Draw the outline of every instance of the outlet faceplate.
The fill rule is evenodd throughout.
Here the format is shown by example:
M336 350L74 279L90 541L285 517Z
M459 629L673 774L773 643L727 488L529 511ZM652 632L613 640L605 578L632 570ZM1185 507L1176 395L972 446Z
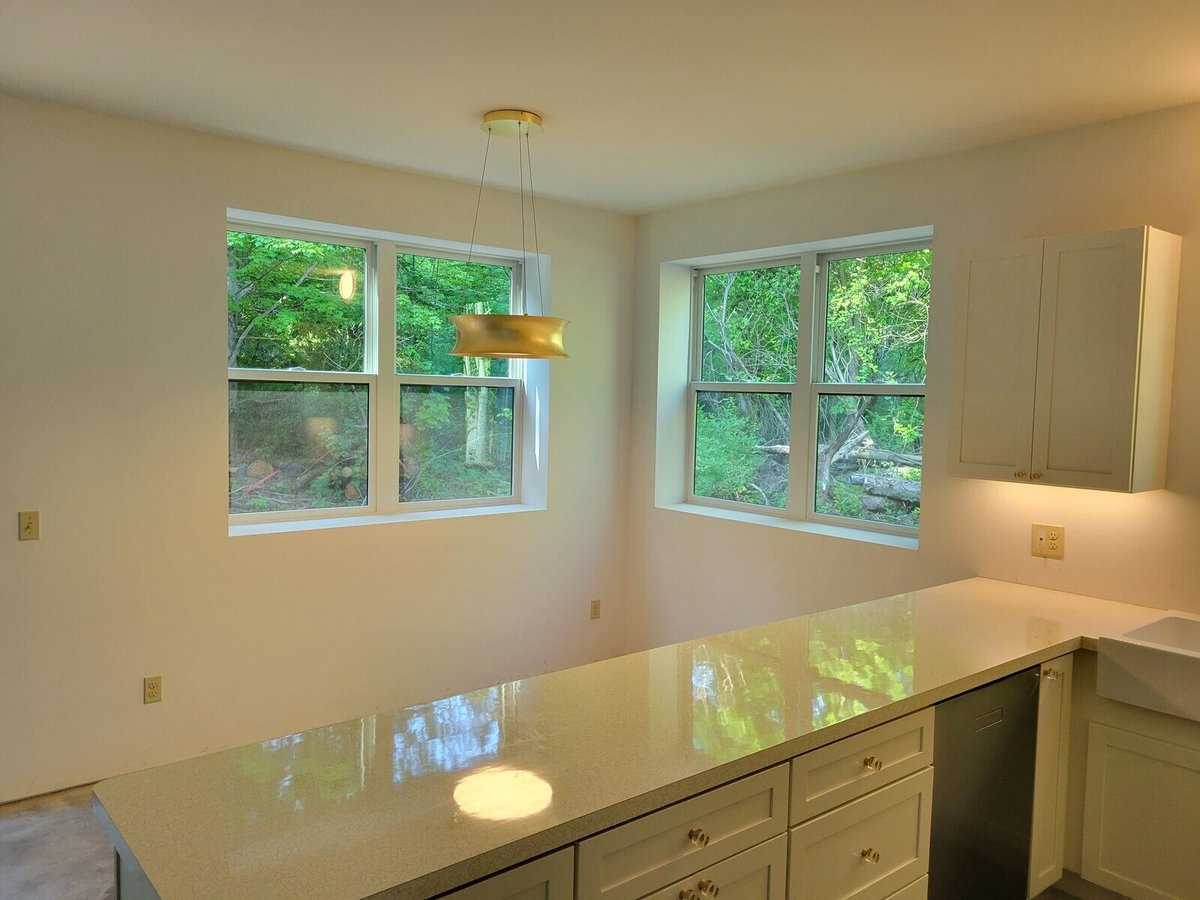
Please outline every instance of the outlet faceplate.
M590 601L589 611L590 611L590 619L598 619L600 616L600 599L594 599Z
M153 675L147 676L143 679L143 700L144 704L156 703L162 700L162 675Z
M1031 530L1031 554L1035 557L1060 560L1064 559L1065 537L1065 526L1033 523Z
M22 511L18 513L18 539L23 541L28 540L40 540L40 515L38 511Z

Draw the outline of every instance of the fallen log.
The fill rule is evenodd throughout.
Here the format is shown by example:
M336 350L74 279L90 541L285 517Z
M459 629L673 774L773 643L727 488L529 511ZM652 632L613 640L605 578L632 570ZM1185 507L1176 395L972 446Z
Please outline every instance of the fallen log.
M911 481L904 479L876 475L855 473L848 476L846 480L848 483L862 486L865 493L914 505L920 502L920 482Z

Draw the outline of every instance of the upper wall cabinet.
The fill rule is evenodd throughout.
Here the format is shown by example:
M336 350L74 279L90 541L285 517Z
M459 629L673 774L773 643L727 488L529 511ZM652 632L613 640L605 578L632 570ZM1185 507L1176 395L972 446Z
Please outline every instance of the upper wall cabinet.
M957 307L950 454L952 475L1120 491L1152 490L1164 487L1181 238L1153 228L1139 227L1114 231L1021 241L967 249L959 256L956 291Z

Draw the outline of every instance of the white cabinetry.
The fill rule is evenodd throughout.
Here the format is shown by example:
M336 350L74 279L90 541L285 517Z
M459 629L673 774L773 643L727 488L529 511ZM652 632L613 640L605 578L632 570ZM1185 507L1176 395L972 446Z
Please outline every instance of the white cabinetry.
M1087 880L1139 900L1162 900L1196 898L1200 882L1200 856L1197 852L1197 837L1200 833L1200 747L1188 747L1094 722L1089 731L1083 839L1083 875Z
M1032 898L1043 892L1063 876L1066 822L1073 657L1068 655L1044 663L1040 669L1032 826L1030 855L1028 896Z
M583 900L636 900L683 879L698 882L701 870L785 831L787 822L788 766L784 764L691 798L582 841L578 850L578 896Z
M441 900L570 900L573 896L573 849L567 848L526 863L444 896Z
M996 244L963 251L959 256L950 459L952 475L1124 491L1149 490L1164 487L1181 238L1153 228L1139 228Z

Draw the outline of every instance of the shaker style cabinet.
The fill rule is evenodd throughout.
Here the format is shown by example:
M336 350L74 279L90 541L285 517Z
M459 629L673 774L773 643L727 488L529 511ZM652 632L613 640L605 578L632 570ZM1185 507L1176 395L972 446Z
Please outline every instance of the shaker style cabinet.
M963 250L958 259L950 461L952 475L1120 491L1152 490L1164 487L1181 238L1153 228L1143 226L1113 231L1010 242Z

